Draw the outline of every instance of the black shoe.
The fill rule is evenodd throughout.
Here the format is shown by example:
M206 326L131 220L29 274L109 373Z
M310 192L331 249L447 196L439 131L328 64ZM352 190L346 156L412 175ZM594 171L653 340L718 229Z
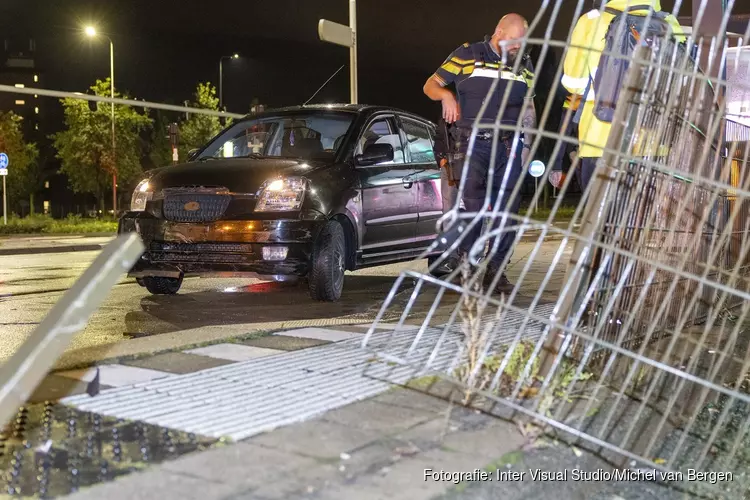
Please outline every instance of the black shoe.
M500 277L494 287L492 293L505 294L509 294L514 290L514 285L509 281L505 273L503 271ZM484 285L487 289L491 286L492 282L496 276L498 271L490 268L485 275L484 280Z
M455 256L451 256L445 259L430 272L432 275L439 278L447 275L453 272L458 266L458 261ZM430 268L438 258L438 257L431 257L428 261Z

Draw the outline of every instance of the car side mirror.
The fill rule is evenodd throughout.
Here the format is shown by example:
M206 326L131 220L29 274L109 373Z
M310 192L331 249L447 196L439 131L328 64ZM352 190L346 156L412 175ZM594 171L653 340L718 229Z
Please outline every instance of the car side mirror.
M187 161L192 161L200 150L199 148L195 148L190 150L189 149L187 156Z
M372 144L366 148L362 154L356 156L355 159L357 165L365 166L372 165L382 162L394 161L394 150L392 144Z

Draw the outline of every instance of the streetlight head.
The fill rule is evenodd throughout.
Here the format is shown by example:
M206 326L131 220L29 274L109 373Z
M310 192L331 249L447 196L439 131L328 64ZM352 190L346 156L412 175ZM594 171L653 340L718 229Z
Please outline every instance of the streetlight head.
M234 59L238 59L239 58L239 54L235 53L233 56Z
M87 26L85 29L85 34L90 37L92 37L96 36L97 32L95 28L92 26Z

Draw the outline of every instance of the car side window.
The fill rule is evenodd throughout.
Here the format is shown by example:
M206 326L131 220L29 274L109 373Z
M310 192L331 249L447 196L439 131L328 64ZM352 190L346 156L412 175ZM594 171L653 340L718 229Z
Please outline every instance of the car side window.
M435 162L435 156L430 131L426 125L407 118L402 118L403 127L407 140L407 145L411 159L411 163L430 163Z
M384 118L373 121L367 128L360 138L358 142L356 154L362 154L366 148L372 144L389 144L393 147L394 153L394 161L381 162L376 165L401 164L405 163L404 151L400 136L392 118Z

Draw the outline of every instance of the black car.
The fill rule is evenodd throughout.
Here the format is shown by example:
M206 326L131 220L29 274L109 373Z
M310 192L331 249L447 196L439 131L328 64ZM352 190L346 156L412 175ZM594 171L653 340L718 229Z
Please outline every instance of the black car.
M435 127L430 121L410 113L391 108L361 105L323 105L286 108L250 115L230 125L204 147L193 153L187 163L154 170L135 187L130 210L120 218L118 233L137 232L142 238L147 250L129 274L154 294L174 294L179 290L184 275L255 276L279 281L307 277L311 298L333 302L341 297L345 271L413 259L423 253L436 236L436 222L442 215L440 174L433 150Z

